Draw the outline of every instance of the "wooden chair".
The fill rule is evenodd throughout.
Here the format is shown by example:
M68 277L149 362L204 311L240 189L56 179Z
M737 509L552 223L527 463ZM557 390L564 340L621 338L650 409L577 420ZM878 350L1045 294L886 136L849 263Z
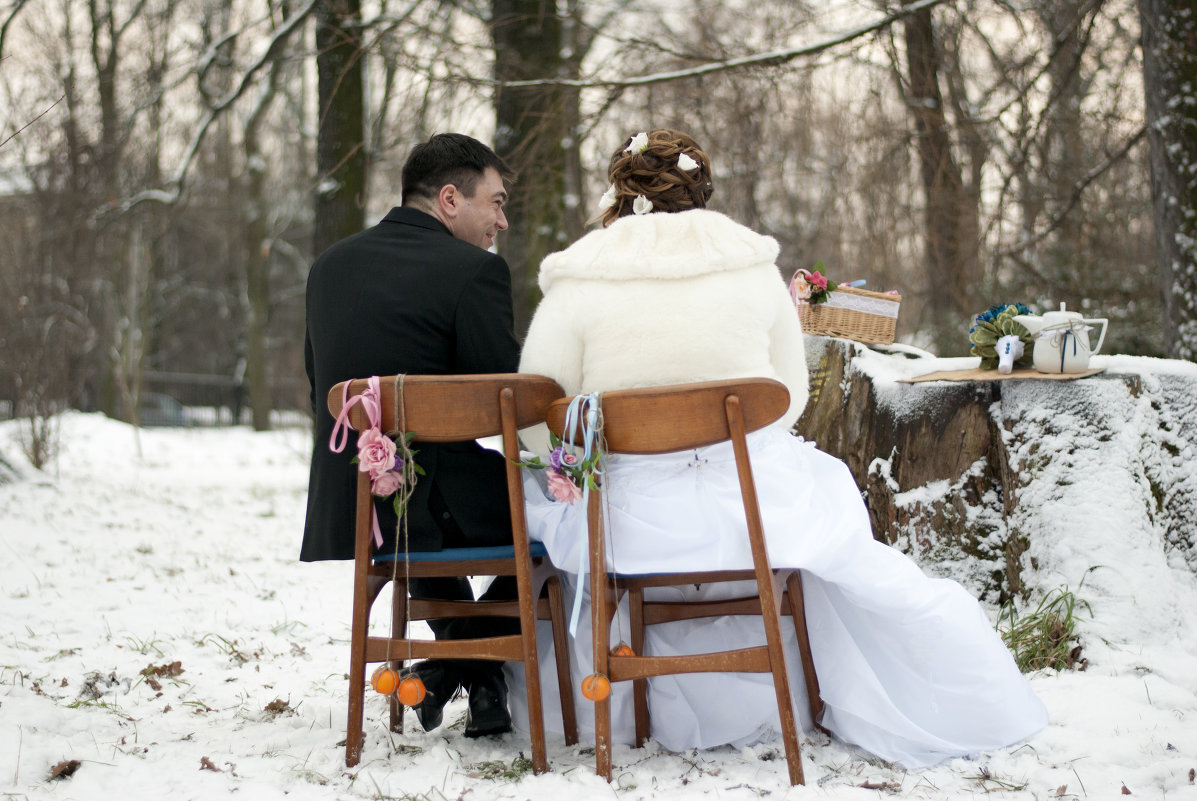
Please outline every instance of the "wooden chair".
M381 430L399 438L400 423L418 444L467 441L502 434L513 537L512 546L446 549L438 552L407 553L406 565L401 551L396 567L393 554L373 554L371 519L373 501L368 474L358 473L353 602L346 763L350 767L359 763L362 745L363 701L366 664L387 661L398 670L408 658L475 659L523 662L526 679L533 768L537 773L548 770L536 640L535 619L552 620L566 744L578 742L570 676L565 617L560 583L541 543L529 543L526 529L523 487L520 473L517 429L542 421L549 403L564 394L555 381L541 376L521 374L482 374L478 375L400 376L381 378ZM408 599L407 578L459 577L477 575L516 576L518 600L496 602ZM462 640L408 640L405 621L478 616L519 618L521 634ZM368 636L370 609L383 587L392 580L392 637ZM328 407L334 417L339 416L346 399L344 381L329 392ZM349 410L349 422L357 432L370 425L360 403ZM390 695L391 731L402 731L403 706ZM364 393L367 379L349 381L348 398ZM539 598L541 584L547 589L547 599Z
M759 672L772 674L791 784L804 784L795 720L781 637L779 614L789 614L796 629L812 717L817 724L823 712L808 638L800 574L797 570L773 570L768 559L745 435L776 420L788 407L789 395L784 385L768 378L698 383L602 393L601 398L602 436L607 454L656 454L682 451L732 440L755 569L644 575L607 572L602 490L590 494L588 512L595 672L613 682L633 681L637 746L642 746L651 731L646 687L648 677L697 672ZM681 656L654 656L644 653L645 627L657 623L727 615L761 615L768 643L760 647ZM758 595L721 601L655 603L644 599L645 588L747 580L757 582ZM609 700L595 702L596 772L611 780ZM625 594L628 598L632 655L613 654L609 644L611 623L620 600ZM554 433L563 434L568 398L552 403L546 420Z

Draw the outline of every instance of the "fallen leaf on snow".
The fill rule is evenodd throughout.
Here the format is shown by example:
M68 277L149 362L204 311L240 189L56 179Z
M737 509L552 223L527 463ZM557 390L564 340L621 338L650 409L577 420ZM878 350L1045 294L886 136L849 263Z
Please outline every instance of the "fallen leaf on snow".
M270 716L275 717L292 712L289 702L281 699L277 698L265 705L264 710Z
M141 671L142 675L149 677L156 677L167 676L174 677L184 673L181 661L177 660L173 662L156 666L151 664Z
M68 778L75 773L81 764L79 760L64 760L55 765L51 770L48 778L51 780Z
M901 785L896 782L890 781L882 781L878 782L866 781L856 786L865 789L886 791L895 793L901 790Z

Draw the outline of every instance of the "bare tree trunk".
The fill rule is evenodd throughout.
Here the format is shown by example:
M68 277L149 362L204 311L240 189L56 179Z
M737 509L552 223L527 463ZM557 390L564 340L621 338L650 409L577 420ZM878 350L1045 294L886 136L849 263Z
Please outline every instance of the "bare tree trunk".
M1051 87L1050 107L1047 111L1042 169L1050 202L1048 208L1054 210L1066 206L1085 173L1081 104L1086 92L1081 77L1081 63L1085 48L1081 23L1082 5L1081 0L1052 0L1038 8L1056 51L1047 69ZM1061 287L1072 287L1074 292L1054 294L1053 300L1066 302L1078 309L1085 287L1096 279L1086 267L1091 262L1083 257L1083 210L1079 202L1059 220L1059 226L1042 253L1042 270Z
M945 49L949 64L946 73L949 106L952 110L965 160L960 169L962 180L959 216L961 255L965 281L973 303L980 297L988 297L994 276L988 273L981 251L982 240L981 211L982 204L981 191L983 176L991 145L989 138L976 119L975 104L969 94L969 81L965 71L961 32L958 26ZM970 307L966 311L966 316L981 310Z
M934 349L943 356L967 352L968 317L975 312L974 291L975 277L969 267L962 241L962 215L966 213L968 200L964 192L960 169L955 160L939 82L940 58L930 9L923 9L908 17L904 23L909 83L907 102L914 124L925 198L925 274L927 285L923 299L924 307L923 326L931 332Z
M1197 0L1140 0L1146 110L1158 266L1165 310L1165 337L1168 353L1180 358L1197 360L1197 126L1197 95L1193 90L1197 83Z
M522 87L500 89L497 96L495 149L521 176L506 210L510 226L501 243L503 253L511 269L516 332L524 332L539 296L535 281L542 257L564 246L567 228L565 187L566 161L563 141L569 136L561 87ZM540 78L559 75L564 65L562 55L562 22L556 11L556 4L547 0L492 0L492 34L495 51L495 75L499 81Z
M105 272L104 280L110 284L106 306L106 320L108 388L105 411L111 414L118 412L121 419L138 424L138 395L142 365L142 302L144 298L145 267L141 252L142 242L137 221L119 216L109 216L101 224L96 255ZM121 118L118 93L118 73L121 51L121 36L131 20L117 22L114 0L88 0L89 54L95 74L99 113L99 137L94 176L99 190L112 198L119 196L120 167L124 150L125 125Z
M580 110L580 90L565 86L562 90L562 113L566 136L562 143L564 159L565 225L565 235L567 243L571 243L581 237L584 232L588 206L580 148L584 134ZM562 53L564 78L580 79L583 58L589 47L582 34L582 10L580 0L566 0L566 12L563 20L562 41L565 49Z
M269 237L269 199L266 194L266 157L262 150L260 127L276 93L280 62L276 59L271 66L244 129L244 143L246 172L245 277L247 316L247 367L246 371L253 426L256 431L271 430L270 413L273 407L266 341L270 306L269 285L270 250Z
M360 0L322 0L316 11L316 32L319 114L317 141L317 161L318 183L316 191L313 251L318 254L337 241L363 229L367 184L367 165L365 144L364 83L364 66L360 22Z

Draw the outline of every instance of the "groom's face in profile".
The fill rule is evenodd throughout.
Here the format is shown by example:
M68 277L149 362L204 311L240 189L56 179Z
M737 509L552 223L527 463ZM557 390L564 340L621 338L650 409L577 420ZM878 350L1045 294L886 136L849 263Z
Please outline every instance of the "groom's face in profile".
M502 178L496 169L488 167L475 185L473 196L459 195L460 201L457 217L452 228L452 232L454 236L484 249L490 249L493 245L497 232L509 228L503 209L508 196Z

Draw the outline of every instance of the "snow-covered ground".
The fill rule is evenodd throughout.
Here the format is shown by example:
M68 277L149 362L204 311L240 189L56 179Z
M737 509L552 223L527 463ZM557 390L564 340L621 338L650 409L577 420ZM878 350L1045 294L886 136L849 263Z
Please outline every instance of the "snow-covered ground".
M779 742L674 755L657 748L616 748L613 786L594 776L592 751L550 740L551 773L539 776L509 769L529 745L519 734L473 741L463 737L464 700L446 709L447 727L427 735L409 714L404 735L386 732L384 698L368 693L364 760L354 769L343 765L351 569L349 563L297 563L311 441L301 428L258 434L245 428L136 430L98 415L69 414L63 420L59 455L43 473L29 467L17 442L17 422L0 423L0 456L19 469L0 492L0 799L206 799L236 795L248 799L560 799L690 797L735 799L916 797L1097 798L1197 798L1197 579L1181 560L1169 560L1149 522L1114 519L1099 527L1069 529L1066 509L1052 512L1061 538L1039 552L1043 588L1055 586L1076 567L1107 564L1108 576L1087 582L1080 594L1093 608L1079 620L1087 671L1035 674L1031 681L1052 715L1049 728L1021 746L908 773L819 735L803 737L807 787L789 788ZM57 765L78 761L71 776L51 779ZM1129 505L1109 504L1104 514L1117 517Z

